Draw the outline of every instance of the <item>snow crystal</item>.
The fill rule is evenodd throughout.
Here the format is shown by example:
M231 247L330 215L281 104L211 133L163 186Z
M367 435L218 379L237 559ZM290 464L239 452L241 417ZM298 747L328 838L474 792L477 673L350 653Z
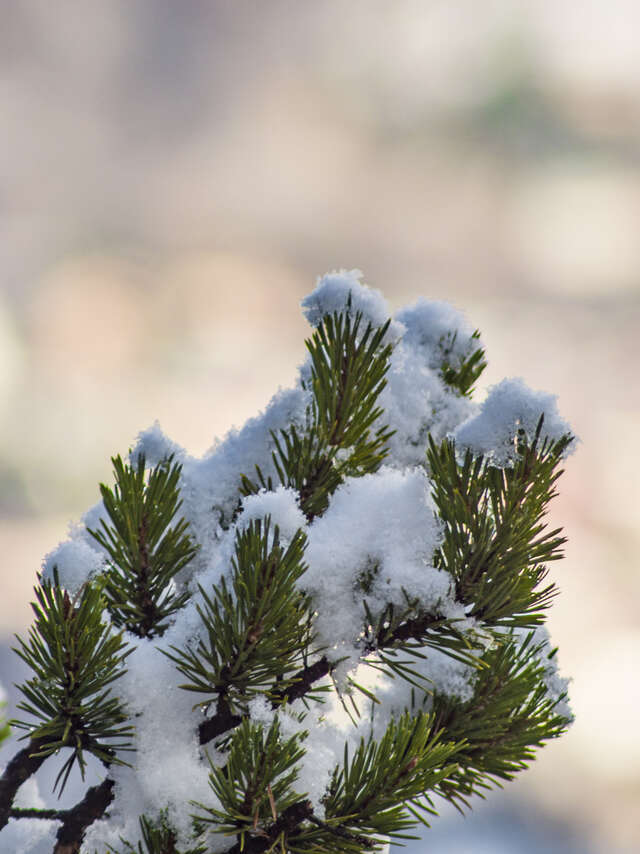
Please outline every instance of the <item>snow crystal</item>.
M247 527L251 521L269 516L271 520L272 527L279 526L281 540L291 540L297 531L306 527L306 519L299 506L299 495L296 490L280 485L273 491L263 490L257 494L245 497L242 502L242 511L237 520L237 527L242 528Z
M448 363L455 367L475 351L483 346L478 338L473 338L474 329L468 322L464 315L447 302L441 301L432 301L422 298L415 304L405 308L396 314L396 318L405 326L406 330L403 337L403 344L420 353L421 357L430 368L440 370L445 356Z
M544 415L541 437L555 442L565 435L571 433L571 428L560 416L557 409L557 399L555 395L532 390L519 378L506 379L491 388L478 413L467 420L452 433L458 448L470 449L476 454L488 455L495 464L502 466L511 464L516 457L515 436L521 429L529 442L533 440L540 417ZM572 453L575 442L571 443L564 454Z
M153 467L168 457L173 456L175 461L181 461L186 455L185 450L179 445L168 438L161 429L159 422L155 421L153 425L138 434L137 441L130 454L131 463L135 464L140 454L144 455L147 466Z
M436 441L440 441L473 413L476 407L469 399L453 393L444 383L437 372L431 368L408 347L403 340L394 350L391 357L386 386L379 399L384 412L378 421L395 431L388 443L390 464L401 467L425 465L429 433Z
M432 556L441 539L441 528L429 493L427 477L422 469L402 471L384 467L376 473L347 480L334 494L326 512L309 526L306 559L310 567L301 582L312 595L318 611L316 627L323 642L329 645L354 643L359 633L363 619L362 600L365 596L373 608L382 610L387 602L405 603L404 590L409 596L419 598L426 608L435 608L449 597L451 580L447 573L435 569L431 564Z
M137 647L127 660L127 673L118 681L118 691L136 724L135 739L136 752L125 757L134 767L114 766L110 772L116 782L114 803L110 809L112 817L96 826L91 837L92 845L106 845L114 836L115 829L124 838L138 837L138 828L129 826L128 816L144 814L155 816L167 808L169 820L178 832L179 838L186 842L191 831L190 810L184 808L192 799L210 804L214 796L208 784L209 764L201 752L197 736L201 713L193 710L194 697L177 686L184 679L168 659L162 655L153 642L136 638Z
M349 311L352 316L361 312L365 326L368 322L374 327L383 326L391 316L388 305L381 292L362 283L362 271L355 269L348 271L343 269L326 274L319 278L315 290L301 301L303 311L310 325L317 327L325 316L337 312ZM396 321L391 322L387 335L388 340L397 340L404 332L402 325Z
M72 539L61 543L45 557L42 566L42 572L43 578L52 582L54 578L54 569L57 568L60 584L72 594L76 593L89 577L101 571L104 566L104 557L101 552L91 547L88 543L81 539Z

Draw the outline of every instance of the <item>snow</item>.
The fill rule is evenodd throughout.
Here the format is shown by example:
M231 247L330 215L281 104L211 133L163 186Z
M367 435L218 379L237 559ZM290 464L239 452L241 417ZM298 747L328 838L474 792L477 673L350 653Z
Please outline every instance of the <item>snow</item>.
M60 584L74 595L90 577L100 572L104 565L104 558L100 551L93 548L83 539L71 539L62 543L45 557L42 566L42 573L43 579L53 582L54 576L54 569L57 569Z
M139 830L136 818L143 813L155 818L163 808L167 810L169 820L177 831L180 843L186 845L191 830L190 807L184 808L192 800L211 802L214 795L208 784L209 764L199 745L197 735L201 714L192 709L194 696L180 689L177 684L183 680L169 660L159 650L154 642L132 637L128 639L138 647L127 659L127 673L118 681L118 691L125 703L136 726L135 742L136 754L122 755L126 761L133 761L135 767L113 766L109 772L116 784L114 801L110 809L113 818L93 824L83 847L88 853L107 844L117 844L118 834L131 841L138 838Z
M439 370L445 351L450 365L456 366L478 349L484 347L479 338L473 338L474 329L469 323L463 313L444 301L432 301L422 298L416 303L396 313L396 318L406 329L402 342L412 349L421 353L426 364L433 370Z
M504 380L491 388L478 413L468 419L452 433L457 445L461 449L469 448L474 454L486 454L498 467L512 464L516 455L515 438L518 431L523 431L528 443L533 440L540 417L544 416L541 438L555 441L572 432L568 423L561 418L558 412L556 395L532 390L519 377ZM571 442L564 454L573 453L575 442Z
M480 407L447 386L441 376L443 360L455 366L481 346L465 316L446 303L423 300L397 313L387 337L394 345L385 387L379 401L384 411L374 429L384 423L395 431L384 466L374 473L346 479L331 497L326 511L309 523L301 510L298 492L280 484L273 461L273 434L294 424L303 432L311 397L308 390L309 360L301 366L296 387L278 391L263 412L217 441L202 458L194 458L165 435L157 422L139 434L131 458L143 453L150 467L170 455L181 463L181 510L199 547L196 557L175 579L177 587L193 594L160 640L127 639L137 648L127 660L127 673L115 684L136 727L136 754L124 755L135 767L112 767L116 795L108 818L94 823L88 831L82 852L102 854L109 843L118 849L122 837L136 845L139 838L138 815L156 816L165 808L179 833L179 843L187 846L193 801L214 806L215 796L209 784L210 761L221 766L226 759L211 743L204 752L196 736L203 712L192 708L203 696L180 689L185 679L159 649L194 646L207 635L196 606L202 601L199 585L206 591L230 573L236 534L253 521L269 517L285 543L300 529L306 534L305 571L298 584L313 600L316 644L309 661L324 655L340 663L326 684L348 693L351 678L371 688L381 702L374 707L359 697L363 715L355 724L345 713L339 695L332 689L325 704L296 702L277 713L284 738L304 729L306 756L299 769L298 790L308 794L320 816L323 812L321 799L346 743L354 747L362 736L382 733L392 717L413 704L412 685L374 670L375 652L364 662L362 642L365 618L363 599L375 615L390 603L404 607L407 596L418 601L422 610L458 619L459 628L480 646L485 640L482 625L466 617L464 604L456 601L451 577L432 563L444 532L433 502L425 458L429 433L437 442L452 434L459 447L489 455L496 464L508 465L514 454L513 436L521 428L530 439L543 412L545 436L555 440L571 430L558 414L555 396L529 390L521 380L509 379L492 388ZM382 294L364 285L359 270L342 270L324 275L301 306L313 327L328 313L348 310L378 328L391 316ZM73 592L102 568L106 554L87 532L106 517L101 501L88 511L69 539L47 555L42 568L47 579L57 564L61 583ZM433 689L464 702L472 697L475 670L430 647L408 659L424 683L426 704ZM547 690L557 700L566 690L567 682L559 676L554 658L548 659L548 637L539 629ZM274 487L240 498L241 473L256 481L256 464ZM248 705L249 718L268 727L276 714L264 698L257 697ZM13 823L3 833L13 833L10 850L30 852ZM225 850L228 844L212 836L209 850ZM345 458L350 449L339 449L338 458ZM564 699L557 708L569 710Z
M380 397L380 404L385 410L379 421L395 431L388 444L390 454L389 463L403 468L414 465L424 465L429 433L437 441L441 441L446 435L475 412L476 407L469 399L456 394L444 384L437 371L430 367L426 360L403 340L396 347L391 357L386 386Z
M307 521L300 508L299 501L299 495L296 490L279 485L274 491L261 490L258 494L245 497L242 502L242 509L237 522L237 526L244 529L253 521L270 517L272 528L279 527L281 541L290 541L297 531L306 527Z
M557 655L553 653L549 632L545 626L539 626L533 631L532 646L540 648L536 656L544 668L544 679L547 696L555 704L554 711L565 718L570 722L575 719L567 697L570 680L560 675L558 665ZM528 635L530 631L520 629L517 635L522 643Z
M130 454L130 462L134 465L140 455L144 455L147 466L153 467L165 459L172 456L178 462L183 460L186 456L186 451L176 443L170 440L163 431L158 421L155 421L153 425L138 434L136 445Z
M374 328L383 326L391 316L387 303L381 292L362 283L362 271L355 269L348 271L343 269L328 273L318 279L317 285L313 292L303 299L301 303L304 314L311 326L317 327L325 316L337 312L346 312L352 316L361 314L364 322L363 331L368 323ZM397 321L391 321L387 335L387 340L396 341L404 332L404 327Z
M371 586L365 595L373 611L382 611L386 603L405 604L403 590L411 597L420 599L426 609L436 609L450 597L451 578L431 565L431 558L441 539L441 527L430 496L428 479L421 468L400 471L384 466L376 473L349 479L334 493L326 512L309 526L306 558L309 568L301 583L312 596L318 614L315 626L321 643L336 649L335 658L340 657L354 647L364 622L362 602L364 595L358 578L371 575Z

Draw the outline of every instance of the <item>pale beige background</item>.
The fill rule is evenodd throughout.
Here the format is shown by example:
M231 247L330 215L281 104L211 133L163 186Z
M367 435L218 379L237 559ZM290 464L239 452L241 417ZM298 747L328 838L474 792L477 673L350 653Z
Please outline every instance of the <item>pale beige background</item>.
M124 0L82 3L26 0L2 5L0 36L0 206L0 452L1 634L6 638L27 625L29 592L43 555L65 536L66 525L97 499L97 481L109 477L109 454L126 451L138 432L157 418L170 436L196 454L263 406L278 386L292 383L307 331L297 303L326 269L358 266L395 308L422 295L452 300L483 332L490 362L485 385L512 374L559 395L561 409L583 441L568 465L552 515L570 536L566 560L551 569L563 592L549 618L563 670L574 677L572 692L577 721L569 736L549 747L515 790L539 806L578 822L602 848L640 839L640 697L639 444L640 402L640 6L633 0L541 0L529 3L471 0L231 3Z

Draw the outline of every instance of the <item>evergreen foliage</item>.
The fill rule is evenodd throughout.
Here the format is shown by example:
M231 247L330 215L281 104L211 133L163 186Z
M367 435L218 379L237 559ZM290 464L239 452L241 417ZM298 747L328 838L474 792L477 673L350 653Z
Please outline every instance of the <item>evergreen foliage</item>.
M25 730L38 747L34 754L43 757L58 753L61 748L68 747L73 751L61 768L55 783L61 793L76 761L84 777L84 751L91 753L107 765L124 762L116 752L130 750L133 727L129 724L121 703L111 686L122 674L122 664L128 653L124 640L102 621L104 602L97 587L86 585L74 601L58 584L44 581L35 591L37 602L32 604L35 620L26 643L18 637L19 647L15 650L35 674L19 688L26 698L17 707L38 721L13 721L14 725Z
M480 346L472 346L470 353L460 356L455 354L458 331L456 330L442 337L439 342L441 354L441 363L440 374L444 382L462 396L470 397L473 393L475 384L482 374L487 365L484 348ZM471 336L471 344L475 345L479 340L480 334L477 329Z
M8 723L4 717L4 710L6 707L6 702L0 702L0 744L10 735L11 729Z
M109 854L206 854L206 848L202 846L191 847L187 850L183 848L179 849L176 846L176 838L175 833L167 822L165 817L161 816L158 822L152 822L145 816L141 816L139 822L142 839L135 846L126 841L121 842L124 847L118 850L108 845Z
M553 583L539 589L547 574L547 563L562 558L561 547L567 540L559 535L560 529L548 531L543 521L548 503L555 495L555 484L562 471L558 466L573 437L566 435L555 441L540 437L545 419L541 416L532 443L521 435L515 437L516 460L511 468L499 468L483 455L476 456L468 449L460 464L454 441L447 439L438 447L430 436L427 457L434 486L433 495L445 527L444 543L435 555L435 565L446 569L455 579L457 599L471 605L470 614L491 626L533 626L543 623L543 610L547 608L556 592Z
M145 457L140 454L135 465L125 464L120 456L112 458L116 483L114 489L101 483L100 490L110 524L101 519L101 529L88 531L106 551L110 559L108 569L103 575L103 591L113 623L141 637L150 637L163 633L171 615L183 607L189 597L187 593L177 594L171 588L172 579L194 558L196 547L188 532L188 524L183 518L171 525L181 505L178 483L182 467L169 457L154 467L145 482Z
M467 798L473 794L481 795L493 784L509 781L535 757L535 748L565 732L568 721L558 710L558 702L550 699L545 688L544 656L553 656L556 652L545 653L543 645L535 642L535 632L529 632L520 645L510 631L481 657L484 667L479 668L472 699L464 703L455 702L435 691L431 702L435 731L459 742L459 746L453 757L453 771L439 783L439 793L457 805L471 806Z
M275 446L273 462L282 485L295 488L299 492L301 508L310 521L326 510L330 497L347 476L358 476L377 471L387 455L386 444L392 433L385 425L372 429L384 412L376 403L385 385L392 345L383 343L390 323L376 329L369 323L364 327L362 314L358 311L353 318L348 304L346 312L327 314L306 344L311 359L310 378L302 382L312 393L312 401L306 411L304 435L293 425L272 436ZM242 495L256 494L262 489L273 489L273 479L265 477L260 467L256 465L256 482L242 474Z
M27 746L10 761L0 779L0 832L10 818L58 820L56 854L262 854L366 854L403 839L437 812L438 797L461 808L526 767L539 747L563 733L572 718L543 625L556 588L547 579L548 564L560 558L565 539L544 520L573 437L558 416L536 411L536 430L514 429L508 465L486 452L456 443L456 429L476 414L470 396L487 362L478 335L459 322L444 335L432 308L402 313L408 326L386 319L382 300L350 274L331 274L305 302L314 326L294 408L258 419L247 433L234 434L205 460L176 462L172 447L154 434L148 466L143 439L128 461L113 457L115 486L101 485L100 526L84 528L75 555L97 555L78 590L65 590L56 571L36 588L35 624L16 650L34 674L22 686ZM103 763L107 776L69 810L16 809L12 803L21 784L62 747L72 749L55 782L61 792L76 762L83 773L87 751ZM367 506L353 509L354 495L369 497L388 543L347 552L349 521L358 520L369 537ZM414 466L392 449L396 438L429 435ZM407 374L422 390L424 412L397 404ZM397 505L378 500L392 482ZM353 552L353 565L340 578L336 571ZM416 325L436 318L424 334Z
M214 823L218 832L238 838L242 850L247 834L266 824L277 821L278 816L305 800L293 789L298 775L296 766L305 754L300 744L305 735L303 731L287 738L282 736L279 723L276 718L267 731L262 725L244 720L234 734L225 765L221 767L211 767L210 784L221 807L213 808L198 803L199 812L196 817L198 823Z
M203 604L196 607L206 631L206 639L200 642L196 650L173 648L173 653L165 652L189 680L179 687L206 695L200 704L206 707L217 698L219 707L234 713L245 711L247 701L259 694L272 698L275 685L280 693L291 683L291 676L302 666L311 638L311 603L296 585L305 570L303 559L306 536L299 530L286 548L281 544L278 526L273 529L268 516L264 521L256 520L236 535L235 553L231 560L231 586L223 577L210 596L201 588Z

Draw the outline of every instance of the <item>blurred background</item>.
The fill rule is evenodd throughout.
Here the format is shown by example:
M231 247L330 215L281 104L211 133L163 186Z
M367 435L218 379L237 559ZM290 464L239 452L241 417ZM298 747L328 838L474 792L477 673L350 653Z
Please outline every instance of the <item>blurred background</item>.
M508 376L522 376L534 388L558 392L560 409L583 441L561 481L551 520L567 530L566 560L551 567L562 592L548 618L564 674L571 675L576 723L568 735L545 749L531 770L464 820L446 814L408 851L465 854L539 851L620 854L637 851L640 838L640 532L640 383L640 5L634 0L395 0L220 2L213 0L98 0L82 3L23 0L3 3L0 33L0 540L0 644L28 626L30 593L43 556L65 537L66 526L98 499L97 482L110 478L110 454L128 451L138 432L157 419L171 437L195 455L265 405L277 387L292 384L308 330L297 305L321 273L337 267L359 267L396 309L423 296L453 301L483 333L489 361L483 387ZM12 664L3 652L0 681L11 682Z

